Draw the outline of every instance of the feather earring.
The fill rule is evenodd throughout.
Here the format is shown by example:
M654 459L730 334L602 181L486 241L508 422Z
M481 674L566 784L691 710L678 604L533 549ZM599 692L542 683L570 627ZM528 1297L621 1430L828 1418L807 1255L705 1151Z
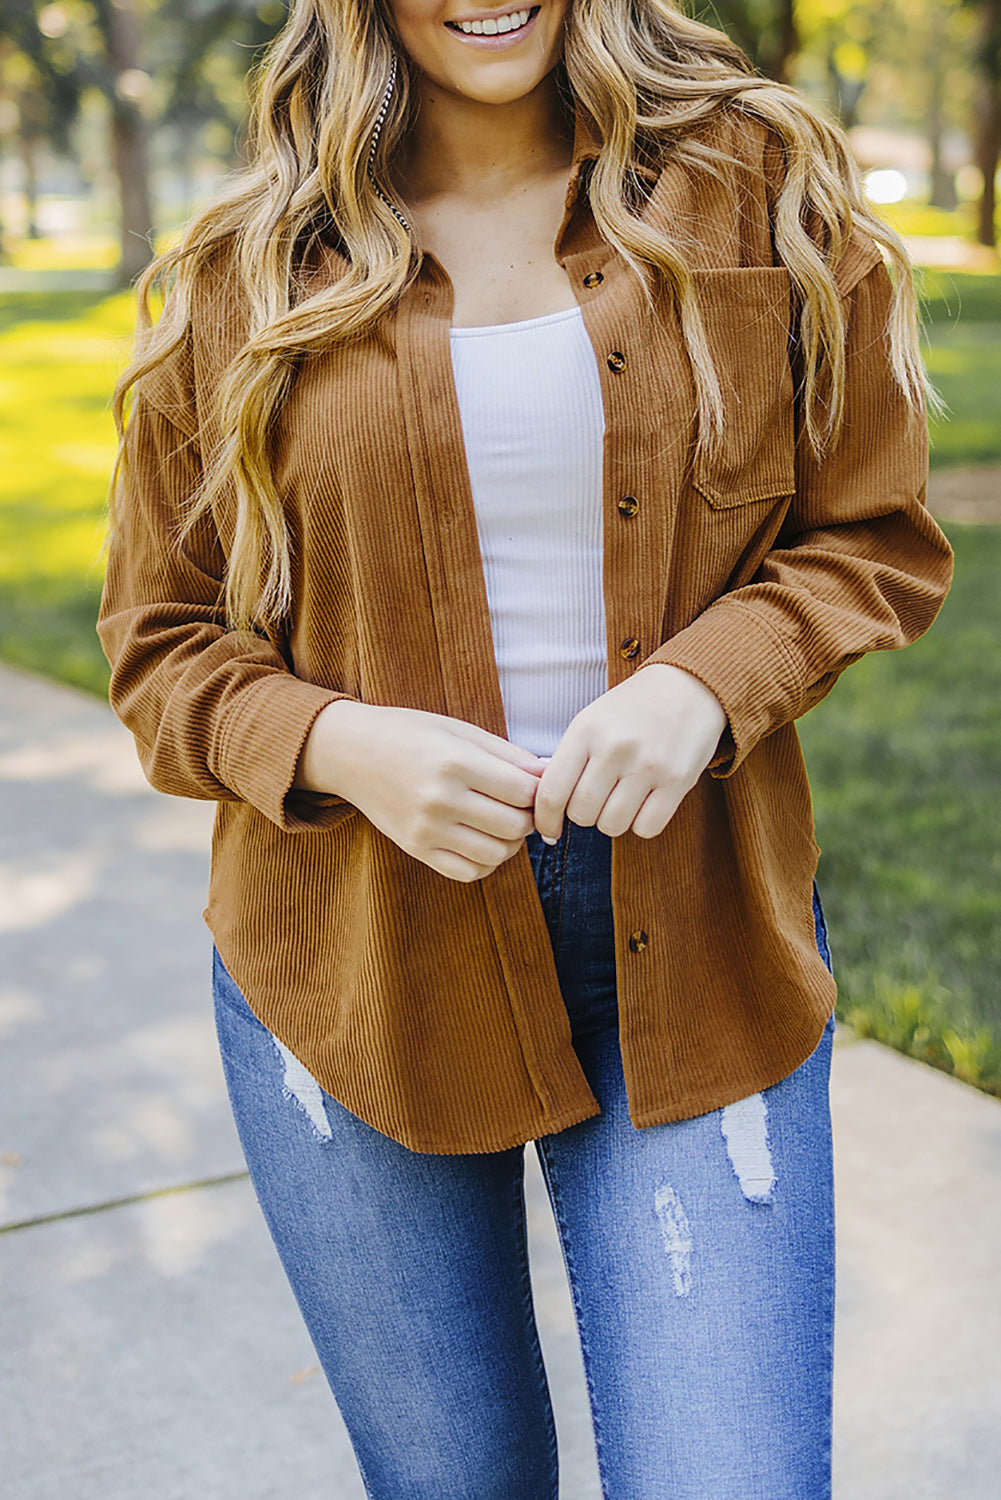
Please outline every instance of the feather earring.
M391 100L396 81L398 62L397 56L394 51L389 77L372 132L368 157L367 174L372 185L379 198L383 201L406 231L411 233L411 225L401 211L383 192L376 179L374 169L374 162L378 144Z

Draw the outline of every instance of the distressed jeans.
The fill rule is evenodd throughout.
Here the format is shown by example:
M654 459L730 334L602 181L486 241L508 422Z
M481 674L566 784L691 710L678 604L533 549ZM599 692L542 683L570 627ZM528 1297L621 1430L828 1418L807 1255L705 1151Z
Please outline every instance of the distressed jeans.
M629 1119L618 1043L608 836L565 820L561 840L550 848L533 832L527 842L578 1055L602 1114L535 1141L573 1294L604 1500L825 1500L829 1497L834 1283L832 1166L828 1085L834 1017L813 1054L796 1071L762 1093L696 1118L638 1130ZM557 1500L558 1442L534 1312L527 1254L522 1146L492 1153L444 1155L413 1152L366 1124L329 1096L256 1018L215 952L213 981L218 1035L235 1120L259 1203L348 1432L370 1500ZM813 890L818 949L831 965L817 888Z

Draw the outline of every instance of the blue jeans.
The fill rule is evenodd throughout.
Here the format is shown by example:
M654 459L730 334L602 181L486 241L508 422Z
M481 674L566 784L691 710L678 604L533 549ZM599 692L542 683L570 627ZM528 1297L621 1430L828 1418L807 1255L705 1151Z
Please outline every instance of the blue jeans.
M829 1496L833 1325L833 1190L828 1084L834 1017L815 1051L796 1071L763 1093L700 1117L637 1130L628 1117L615 1014L609 838L566 821L557 846L530 835L529 848L579 1059L603 1113L535 1142L558 1228L577 1318L605 1500L825 1500ZM526 1241L523 1145L496 1153L442 1155L413 1152L366 1124L324 1092L253 1014L215 952L214 987L218 1035L233 1111L258 1199L351 1440L371 1500L557 1500L556 1431L532 1303ZM830 965L823 916L814 889L818 948Z

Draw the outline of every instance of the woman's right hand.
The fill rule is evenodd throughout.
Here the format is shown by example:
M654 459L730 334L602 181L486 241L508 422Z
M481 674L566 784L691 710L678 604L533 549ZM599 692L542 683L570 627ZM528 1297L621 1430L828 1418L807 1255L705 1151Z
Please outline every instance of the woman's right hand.
M463 720L414 709L369 704L341 698L320 711L302 748L294 786L344 797L404 851L450 879L468 883L483 878L516 853L534 825L534 796L545 763L532 753Z

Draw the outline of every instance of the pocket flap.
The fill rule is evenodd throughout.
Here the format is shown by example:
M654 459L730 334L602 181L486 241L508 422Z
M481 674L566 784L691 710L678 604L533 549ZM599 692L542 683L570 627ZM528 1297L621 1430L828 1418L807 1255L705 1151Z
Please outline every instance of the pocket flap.
M793 378L788 356L792 282L784 266L695 271L693 279L723 400L723 429L715 449L695 456L691 483L715 509L724 509L791 494L795 491L795 423Z

